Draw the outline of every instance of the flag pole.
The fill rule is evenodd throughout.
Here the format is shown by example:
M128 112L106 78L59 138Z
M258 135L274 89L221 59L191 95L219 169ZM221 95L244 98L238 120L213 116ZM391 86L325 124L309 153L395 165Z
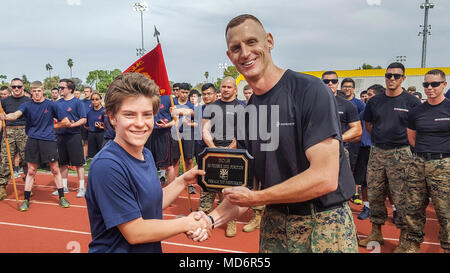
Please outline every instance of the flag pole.
M178 129L178 118L179 117L175 116L174 117L175 122L177 139L178 143L180 152L180 158L183 170L183 173L187 172L186 171L186 167L182 145L181 138L180 140ZM186 188L188 196L188 201L190 212L192 212L192 207L191 198L188 185L187 184ZM174 103L172 95L169 95L171 103L172 108L174 107Z
M12 162L10 149L9 142L7 138L7 136L5 120L2 120L2 127L4 131L4 136L5 144L7 152L8 159L11 176L13 183L13 187L15 195L15 197L18 208L20 207L20 205L18 197L17 189L15 180L13 167ZM6 114L3 109L0 103L0 113L2 114Z

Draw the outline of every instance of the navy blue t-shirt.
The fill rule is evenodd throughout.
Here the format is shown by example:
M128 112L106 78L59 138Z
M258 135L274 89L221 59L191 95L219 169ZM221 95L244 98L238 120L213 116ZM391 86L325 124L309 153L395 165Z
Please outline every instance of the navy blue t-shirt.
M71 123L76 122L82 118L86 118L86 113L85 108L83 104L80 100L75 97L71 98L73 99L68 100L64 100L64 98L62 98L55 102L58 107L63 111L66 112L66 115ZM69 128L63 128L56 130L56 134L80 134L81 132L81 126L77 126L79 127Z
M138 160L127 152L118 144L114 141L109 141L94 158L90 167L87 185L86 197L92 240L89 245L89 252L109 253L114 252L137 253L162 253L160 242L133 245L129 244L117 226L138 218L149 219L162 219L162 190L153 157L150 151L144 147L143 154L145 160Z
M88 113L92 108L93 110L93 107L92 100L84 98L84 99L81 100L81 101L85 108L85 112Z
M26 125L25 130L28 137L41 140L52 141L56 141L54 130L54 118L61 120L65 117L65 113L58 108L51 100L45 99L43 102L37 103L32 100L24 103L20 105L18 110L21 111L26 121Z
M113 126L110 125L109 120L105 112L103 117L105 128L105 130L104 139L109 140L111 140L115 138L116 134L114 129Z
M157 129L155 130L166 129L164 128L159 128L156 124L156 122L162 119L166 119L169 123L173 119L170 112L171 103L169 95L165 95L160 97L160 105L158 113L155 115L154 120L155 124L154 125L154 130ZM175 106L178 105L178 100L175 98L173 98L174 104Z
M408 128L416 131L415 151L419 153L450 153L450 100L445 99L444 101L437 105L430 105L427 101L411 110L408 114Z
M87 123L86 123L89 128L89 131L92 132L101 132L105 130L95 127L95 122L99 122L104 123L104 108L102 107L98 110L96 110L93 108L88 112L87 117Z

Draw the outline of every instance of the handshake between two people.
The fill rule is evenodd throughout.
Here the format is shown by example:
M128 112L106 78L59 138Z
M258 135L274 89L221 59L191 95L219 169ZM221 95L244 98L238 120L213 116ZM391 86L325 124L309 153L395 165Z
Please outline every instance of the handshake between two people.
M208 215L201 211L192 212L187 217L187 232L185 232L186 236L196 242L201 242L206 240L211 237L211 232L213 228L219 226L237 218L245 212L252 206L261 205L257 197L257 191L250 190L249 188L240 186L242 187L233 187L222 189L223 200L219 206L215 208L213 212ZM179 177L184 182L185 186L196 183L197 177L206 173L202 170L198 170L197 166Z

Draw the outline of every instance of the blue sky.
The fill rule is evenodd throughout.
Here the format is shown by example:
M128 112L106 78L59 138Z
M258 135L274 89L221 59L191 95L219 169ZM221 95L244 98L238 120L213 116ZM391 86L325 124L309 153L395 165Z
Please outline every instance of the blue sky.
M365 63L385 67L399 55L407 57L406 67L420 67L421 59L422 38L418 36L423 19L423 10L418 7L425 0L326 0L304 1L281 0L277 1L253 0L148 0L149 11L144 14L144 44L147 51L157 45L153 34L153 25L157 27L161 34L160 38L170 80L195 84L205 80L203 74L208 71L211 79L220 75L219 63L230 63L225 53L226 49L224 30L229 20L242 13L251 13L262 21L267 31L274 35L275 47L272 52L275 63L281 67L300 71L354 69ZM52 75L69 78L68 57L74 60L73 75L85 81L89 71L97 69L112 70L116 68L124 70L136 60L136 50L141 44L140 15L132 10L133 3L138 1L122 0L40 0L32 1L0 0L1 19L0 30L0 74L6 75L9 79L26 74L29 80L42 80L49 75L44 66L49 62L53 67ZM448 36L450 4L449 0L434 0L435 8L431 10L429 22L432 26L432 35L428 39L427 67L450 66L449 34Z

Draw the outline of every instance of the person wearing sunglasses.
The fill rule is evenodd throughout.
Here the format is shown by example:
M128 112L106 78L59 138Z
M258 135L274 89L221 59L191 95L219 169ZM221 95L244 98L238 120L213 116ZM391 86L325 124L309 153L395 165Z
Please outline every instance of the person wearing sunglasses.
M430 197L434 206L440 226L439 237L440 243L445 253L450 253L450 182L450 100L445 98L444 91L447 85L445 73L441 70L434 69L427 72L423 83L424 91L427 97L427 101L408 112L408 127L407 131L409 142L415 149L415 159L409 166L407 170L408 175L408 192L406 196L406 202L407 206L406 215L407 231L406 242L400 252L413 253L420 252L420 245L424 239L424 228L426 220L426 211Z
M76 167L79 183L79 187L77 197L84 197L85 182L84 177L84 168L83 166L85 162L84 158L81 132L81 128L86 122L86 115L85 108L80 100L74 97L75 83L69 79L61 79L59 82L59 86L60 94L62 98L56 102L57 106L65 112L68 118L71 123L70 127L58 129L56 132L59 157L59 162L65 194L69 192L67 185L68 171L69 165ZM57 195L57 192L53 192L53 195Z
M405 171L408 165L412 162L413 158L407 135L408 112L422 103L416 97L403 90L402 85L405 79L405 67L399 61L389 64L385 74L386 93L375 96L368 101L363 117L367 131L371 134L373 143L367 169L368 198L370 203L370 221L372 225L372 231L368 237L359 241L360 245L366 247L370 241L376 241L380 244L384 243L381 228L388 216L385 201L389 190L397 212L396 227L401 230L398 247L394 252L400 250L405 241L406 230L405 213L406 182L407 178Z
M11 158L15 158L17 153L20 158L20 164L23 169L25 174L28 172L27 165L25 161L25 148L27 140L25 129L26 122L25 117L22 116L16 120L6 121L6 132L11 153ZM2 100L1 101L1 105L6 115L7 114L16 112L22 104L31 100L32 99L24 95L24 84L22 80L18 78L13 78L9 87L12 91L12 95ZM1 146L1 154L0 175L0 200L7 198L6 187L11 177L11 175L5 141L2 141Z

